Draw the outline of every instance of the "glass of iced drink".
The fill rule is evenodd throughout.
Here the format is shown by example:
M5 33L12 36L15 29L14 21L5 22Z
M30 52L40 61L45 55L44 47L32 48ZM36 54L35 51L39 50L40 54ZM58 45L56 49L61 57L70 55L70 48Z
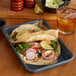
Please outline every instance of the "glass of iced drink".
M76 9L74 9L66 7L62 7L62 8L57 9L57 24L59 32L60 32L64 34L70 34L74 32L74 22L76 19Z

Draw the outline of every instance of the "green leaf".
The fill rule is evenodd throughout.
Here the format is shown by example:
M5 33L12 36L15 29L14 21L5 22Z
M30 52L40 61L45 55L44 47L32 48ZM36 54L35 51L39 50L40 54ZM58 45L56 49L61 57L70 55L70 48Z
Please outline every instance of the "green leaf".
M51 42L55 42L55 40L51 40Z
M49 45L54 49L52 50L56 51L58 43L57 41L53 40L51 40L51 44Z
M11 38L14 39L16 37L17 33L14 33L14 36L13 34Z
M58 42L55 42L56 45L58 45Z
M16 50L19 51L19 47L17 46L16 45Z
M20 44L18 44L18 47L21 49L23 49L23 46Z
M25 42L26 43L22 43L22 46L25 48L30 48L32 46L30 45L29 44Z
M17 51L21 54L24 52L21 50Z
M21 43L16 45L16 49L21 55L25 50L26 52L25 48L30 48L31 47L28 43L24 42L26 43Z
M37 57L40 57L41 56L41 52L38 51L37 53Z
M24 48L20 49L17 45L16 47L16 50L21 54L26 50Z
M39 32L41 30L37 29L36 28L35 32Z

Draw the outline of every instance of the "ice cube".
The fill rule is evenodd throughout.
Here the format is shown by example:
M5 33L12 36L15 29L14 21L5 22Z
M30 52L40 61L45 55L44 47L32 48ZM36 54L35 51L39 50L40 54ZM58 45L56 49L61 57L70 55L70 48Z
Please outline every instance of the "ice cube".
M73 18L71 19L76 18L76 13L70 13L70 14L69 18Z

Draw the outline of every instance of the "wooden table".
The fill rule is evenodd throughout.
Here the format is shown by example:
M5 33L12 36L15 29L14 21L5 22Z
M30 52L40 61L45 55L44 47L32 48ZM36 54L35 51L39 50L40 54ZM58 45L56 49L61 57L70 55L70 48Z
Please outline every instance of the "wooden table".
M32 19L42 19L51 20L55 20L56 19L56 15L51 13L45 12L44 13L40 15L36 15L34 12L34 9L33 8L29 9L31 8L24 8L22 11L18 12L17 12L10 10L10 1L12 0L0 0L0 18L19 18ZM76 0L72 0L72 3L71 1L70 7L75 8L76 8Z
M75 56L74 60L73 60L70 62L64 65L51 69L38 73L34 74L29 72L25 70L14 53L8 42L5 38L1 30L0 33L0 76L46 76L44 75L49 76L76 76L76 25L75 27L75 32L73 34L69 35L65 35L59 34L59 36L63 41L70 49L74 54ZM40 15L36 15L33 13L33 9L24 9L24 10L20 12L16 12L12 11L8 8L9 6L9 0L0 0L0 18L2 18L7 22L6 27L22 23L30 21L37 19L45 19L48 23L50 25L54 28L56 29L57 28L56 26L56 22L55 18L56 18L55 14L51 14L47 12L43 13L45 14ZM74 0L72 0L72 2L70 6L73 7L75 7L76 9L76 1ZM26 15L27 11L29 15ZM32 14L30 13L31 11L32 13ZM2 1L2 5L1 3Z

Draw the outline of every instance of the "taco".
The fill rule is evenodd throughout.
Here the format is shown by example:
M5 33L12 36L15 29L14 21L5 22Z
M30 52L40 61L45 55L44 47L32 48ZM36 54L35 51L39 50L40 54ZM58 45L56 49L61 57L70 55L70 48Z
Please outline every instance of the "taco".
M29 34L25 33L23 35L16 37L16 41L14 41L14 43L27 42L31 42L41 40L46 40L44 39L49 40L56 40L58 36L57 36L55 32L58 32L55 30L48 30L44 31L41 31L33 33L31 34L30 32ZM50 33L51 32L53 33ZM52 34L53 34L53 35L52 36Z
M50 64L53 64L58 62L58 58L60 54L61 53L60 46L56 41L53 40L53 41L51 40L52 43L50 44L49 45L47 44L48 42L47 41L41 41L41 43L39 44L39 42L30 43L32 45L32 47L30 45L29 48L27 48L26 50L23 50L22 54L21 51L18 50L18 47L15 48L19 51L17 51L23 61L24 61L24 63L26 63L26 64L32 64L32 65L50 65ZM23 44L21 44L22 46L23 44L27 44L27 43L23 43ZM41 46L40 45L41 44ZM18 46L20 46L18 45ZM49 45L51 45L49 46ZM50 46L52 46L50 47ZM44 44L45 43L45 44ZM29 44L28 44L29 45ZM54 46L55 46L55 47Z
M25 32L20 35L18 35L18 33L21 31L20 27L18 30L18 27L16 31L15 29L10 36L10 39L12 37L14 32L18 32L17 35L15 36L16 40L13 40L15 41L11 43L14 43L14 47L15 47L17 52L21 58L26 64L39 65L48 65L56 63L58 60L58 58L61 52L60 47L60 45L57 39L58 39L58 34L57 30L45 30L45 31L39 28L36 29L40 31L37 31L36 33L36 31L32 33L30 32ZM22 30L23 31L23 28Z
M32 33L41 31L42 29L37 26L33 24L26 24L22 25L14 29L10 35L10 38L11 42L15 43L13 42L17 40L15 39L22 35L24 34L28 35L30 33L31 34Z
M48 34L54 36L55 38L58 38L58 33L57 30L48 30L46 31L40 28L39 28L40 26L38 27L35 22L35 24L25 24L14 29L10 35L9 37L10 37L10 39L12 43L18 43L18 42L23 42L26 41L29 37L33 37L33 36L40 35L40 34ZM41 25L41 24L40 25ZM44 36L43 36L44 37ZM47 36L46 37L47 37ZM50 38L50 37L49 37ZM54 39L54 38L53 39Z

